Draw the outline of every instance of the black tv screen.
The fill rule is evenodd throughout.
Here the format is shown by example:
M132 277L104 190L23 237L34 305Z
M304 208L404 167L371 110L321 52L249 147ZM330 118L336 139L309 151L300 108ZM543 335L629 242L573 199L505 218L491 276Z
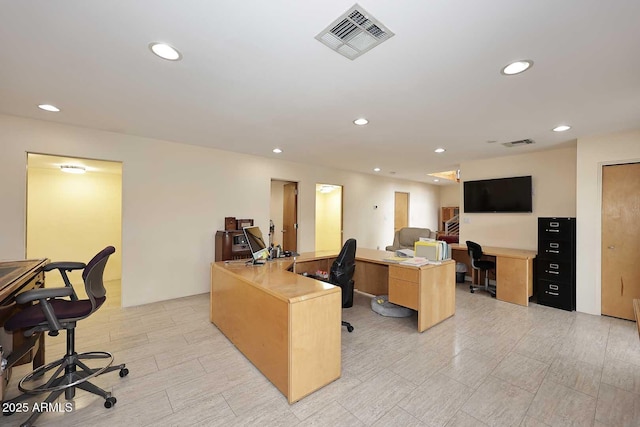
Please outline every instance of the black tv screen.
M515 177L496 179L469 181L464 181L464 213L470 213L505 212L532 212L532 180L531 176L522 176L520 177Z

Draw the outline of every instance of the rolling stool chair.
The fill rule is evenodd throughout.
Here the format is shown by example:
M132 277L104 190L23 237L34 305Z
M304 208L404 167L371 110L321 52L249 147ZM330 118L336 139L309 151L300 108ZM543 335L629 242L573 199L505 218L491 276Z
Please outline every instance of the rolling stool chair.
M496 295L496 288L489 285L488 271L496 269L496 262L480 259L483 255L482 249L480 245L471 241L466 241L469 256L471 260L471 264L473 269L479 272L481 271L485 271L485 281L484 290L490 293L494 298ZM476 289L484 289L480 286L474 286L473 281L470 285L470 292L474 293Z
M76 387L105 398L104 406L109 409L115 405L117 399L108 392L92 384L88 380L104 373L119 370L120 377L126 376L129 372L124 363L113 367L113 356L107 352L90 352L78 354L75 350L75 332L76 322L89 316L99 308L106 301L106 291L103 284L103 272L109 256L115 252L115 248L109 245L92 258L86 266L82 263L61 262L47 264L43 270L48 271L57 268L61 273L66 286L61 288L49 288L37 289L25 292L16 297L16 303L22 304L39 301L18 312L6 321L4 329L10 332L24 330L25 338L47 331L50 336L57 336L62 328L67 331L66 352L64 357L38 368L20 380L18 387L23 394L4 402L3 408L7 407L6 403L16 403L27 399L33 395L50 391L42 406L53 404L63 391L67 400L74 399ZM88 299L79 301L64 271L84 269L82 275ZM82 360L107 359L106 366L99 368L90 368ZM21 427L31 427L41 413L36 409ZM43 380L45 373L56 369L48 380ZM3 411L3 415L12 415L12 413Z

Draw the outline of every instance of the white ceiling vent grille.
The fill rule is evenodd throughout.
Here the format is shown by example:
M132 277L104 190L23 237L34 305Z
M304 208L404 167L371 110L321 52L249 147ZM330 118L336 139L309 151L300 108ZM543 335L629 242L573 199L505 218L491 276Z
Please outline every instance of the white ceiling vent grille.
M520 140L502 143L503 146L508 147L515 147L527 145L536 143L534 141L530 139L523 139L525 140Z
M395 35L369 14L360 6L356 4L337 19L324 30L318 34L315 38L333 50L352 60L358 57L393 36Z

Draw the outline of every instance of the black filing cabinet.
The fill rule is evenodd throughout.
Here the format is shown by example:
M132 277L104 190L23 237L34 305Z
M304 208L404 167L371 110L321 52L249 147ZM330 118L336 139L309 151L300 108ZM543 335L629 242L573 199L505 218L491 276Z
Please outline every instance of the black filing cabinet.
M536 276L536 293L538 303L544 305L571 311L575 310L576 280L576 218L546 218L538 218L538 250Z

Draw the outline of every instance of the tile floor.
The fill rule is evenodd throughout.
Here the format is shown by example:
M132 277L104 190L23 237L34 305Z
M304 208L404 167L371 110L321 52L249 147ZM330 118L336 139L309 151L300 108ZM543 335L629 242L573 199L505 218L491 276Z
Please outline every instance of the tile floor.
M117 300L78 324L78 351L105 350L113 352L117 363L125 362L132 373L122 380L115 372L98 378L95 383L112 391L118 402L113 409L105 409L100 398L78 390L71 413L46 413L39 418L38 426L332 426L597 426L640 426L640 342L634 322L558 310L533 304L527 308L494 300L482 292L470 294L465 285L458 285L455 316L421 334L416 331L416 317L397 319L381 317L370 310L370 298L357 293L354 306L342 313L356 328L350 335L343 327L342 378L291 406L284 397L208 320L209 296L205 294L130 308L119 308ZM52 360L64 353L64 336L47 337L47 360ZM19 414L0 418L1 425L19 425L27 416ZM15 393L17 379L29 369L15 369L8 395Z

